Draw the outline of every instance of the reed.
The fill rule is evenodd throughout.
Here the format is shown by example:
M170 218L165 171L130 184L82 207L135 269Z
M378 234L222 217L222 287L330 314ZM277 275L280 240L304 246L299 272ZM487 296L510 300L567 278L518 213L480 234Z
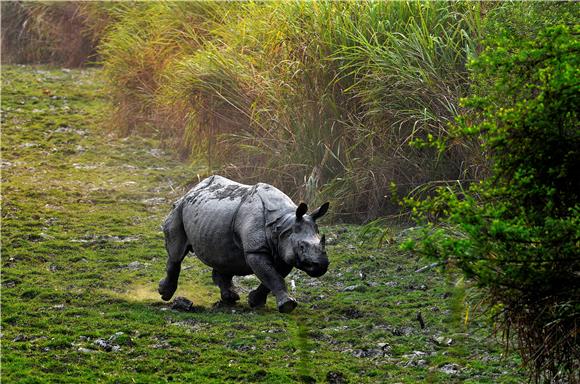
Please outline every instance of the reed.
M112 8L112 4L86 3L77 1L63 2L36 2L9 1L1 3L1 16L2 32L1 36L2 50L2 63L33 64L40 63L76 67L90 64L96 60L96 47L99 43L99 39L106 27L112 21L108 16L108 9Z
M448 125L459 112L458 100L466 95L469 84L465 64L474 53L481 29L482 4L477 2L295 2L222 3L216 2L160 3L141 3L118 6L118 20L106 35L100 49L116 108L114 119L124 132L142 130L160 133L178 153L207 161L208 173L218 172L249 182L259 180L271 182L292 193L294 198L316 203L332 199L336 212L347 220L366 220L398 209L391 196L393 183L401 194L434 180L477 178L482 171L480 156L470 143L459 142L443 153L425 145L409 145L419 141L428 142L447 135Z

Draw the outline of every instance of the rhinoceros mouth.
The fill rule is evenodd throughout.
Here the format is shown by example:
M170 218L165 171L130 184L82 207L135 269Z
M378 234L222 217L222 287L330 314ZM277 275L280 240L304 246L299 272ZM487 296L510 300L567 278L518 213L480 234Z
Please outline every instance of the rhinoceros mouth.
M328 263L314 263L306 261L304 261L300 263L297 267L307 273L309 276L314 277L319 277L323 275L327 272L328 267Z
M307 270L304 271L309 275L309 276L317 278L317 277L321 277L323 275L327 272L327 268L323 268L325 269Z

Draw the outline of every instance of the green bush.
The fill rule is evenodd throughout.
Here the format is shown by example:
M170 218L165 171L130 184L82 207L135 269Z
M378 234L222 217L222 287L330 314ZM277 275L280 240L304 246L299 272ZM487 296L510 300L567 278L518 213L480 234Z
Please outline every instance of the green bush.
M450 187L439 189L438 194L422 202L410 201L418 217L429 218L423 239L414 244L415 249L433 257L452 261L486 291L494 313L509 342L510 331L515 331L517 347L534 380L577 382L580 369L580 350L578 322L580 318L580 181L576 174L580 155L580 130L578 125L580 57L579 25L546 26L522 35L517 39L506 29L487 41L485 50L471 65L474 83L474 94L463 104L471 110L461 118L457 133L459 137L476 137L483 142L482 149L491 161L491 177L464 190Z

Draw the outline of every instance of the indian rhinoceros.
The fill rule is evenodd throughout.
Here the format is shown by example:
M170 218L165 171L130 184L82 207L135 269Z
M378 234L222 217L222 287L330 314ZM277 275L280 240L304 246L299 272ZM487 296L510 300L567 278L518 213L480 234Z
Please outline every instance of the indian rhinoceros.
M312 277L318 277L326 273L329 263L325 248L325 236L320 237L316 221L326 213L329 207L327 202L309 214L307 205L301 202L297 207L287 195L271 185L260 183L252 186L241 184L223 177L215 175L203 180L175 203L163 226L168 257L165 278L160 281L159 290L163 300L170 300L176 290L182 261L188 252L192 251L204 263L214 269L212 275L214 283L220 288L222 301L231 304L240 299L232 283L233 276L255 274L262 283L248 295L250 307L264 306L269 292L275 295L279 312L290 313L298 304L288 293L284 279L294 267L304 271Z

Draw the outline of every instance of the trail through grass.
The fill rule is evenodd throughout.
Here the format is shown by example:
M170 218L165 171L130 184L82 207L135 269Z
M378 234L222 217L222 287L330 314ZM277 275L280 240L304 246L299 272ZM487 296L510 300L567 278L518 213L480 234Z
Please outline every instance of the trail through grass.
M217 307L218 289L212 285L210 269L193 258L186 258L178 294L194 301L195 312L178 312L160 300L155 288L164 271L165 253L160 226L173 201L197 180L198 167L180 163L159 149L156 140L135 137L119 138L109 134L102 124L107 108L97 70L74 71L33 67L3 67L2 78L2 381L7 383L74 382L156 383L161 382L262 382L269 383L306 382L356 383L395 382L470 382L475 383L520 382L515 356L502 357L485 324L471 320L465 328L455 314L464 296L436 271L413 273L425 262L399 250L395 236L379 248L361 241L360 230L352 226L323 227L329 238L330 271L319 280L294 271L287 280L294 280L299 307L290 316L277 313L272 298L264 310L251 310L246 303L247 292L258 283L254 277L236 279L243 301L233 308ZM415 318L420 311L427 326L422 330Z

